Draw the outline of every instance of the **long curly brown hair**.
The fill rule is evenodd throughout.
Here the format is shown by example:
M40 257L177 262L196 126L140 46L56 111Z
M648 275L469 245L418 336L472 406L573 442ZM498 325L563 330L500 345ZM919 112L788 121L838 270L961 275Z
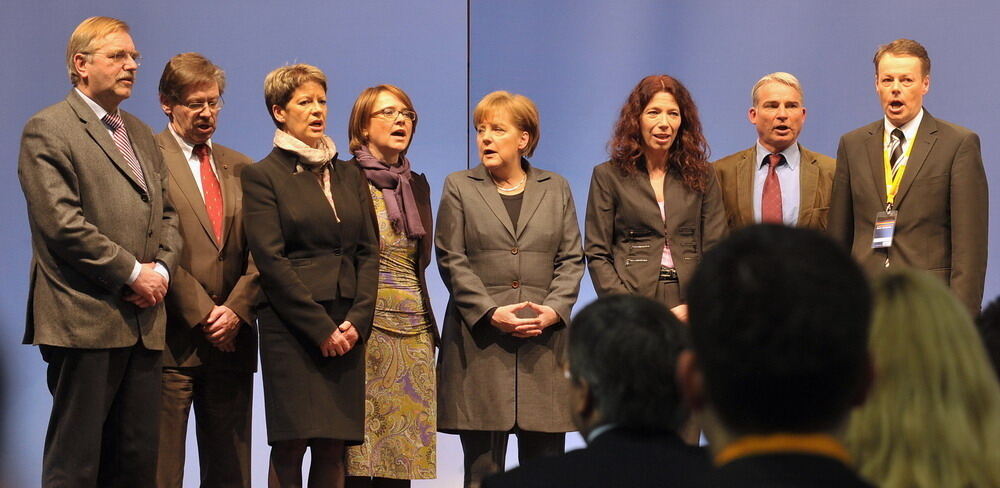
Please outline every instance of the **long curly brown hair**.
M612 164L627 173L646 170L646 163L644 159L644 142L640 127L640 117L645 107L658 92L670 93L675 99L681 111L681 122L679 133L672 146L668 157L667 170L674 169L681 175L684 185L693 191L702 193L707 189L710 167L707 162L710 152L707 142L702 133L702 127L696 106L689 92L681 82L667 75L648 75L636 85L621 109L619 118L615 124L612 137L608 144Z

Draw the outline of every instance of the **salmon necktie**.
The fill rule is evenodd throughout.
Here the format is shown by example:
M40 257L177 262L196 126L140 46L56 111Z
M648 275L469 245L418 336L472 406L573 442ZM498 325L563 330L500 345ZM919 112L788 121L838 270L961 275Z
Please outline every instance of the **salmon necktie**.
M222 240L223 222L223 204L221 188L219 181L212 169L209 147L205 144L197 144L194 148L194 154L198 156L200 163L200 172L207 214L212 225L214 234L217 242L221 244Z
M775 223L779 224L783 223L783 216L780 183L776 174L776 167L784 162L784 156L780 154L769 154L768 159L769 169L764 184L762 197L761 210L762 222L767 223Z

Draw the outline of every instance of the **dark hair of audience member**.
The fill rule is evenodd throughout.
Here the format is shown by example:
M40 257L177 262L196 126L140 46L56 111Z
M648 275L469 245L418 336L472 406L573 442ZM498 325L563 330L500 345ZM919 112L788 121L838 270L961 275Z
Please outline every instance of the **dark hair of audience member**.
M976 324L992 365L999 377L1000 375L1000 297L997 297L984 308L976 321Z
M603 423L612 423L622 427L675 430L686 416L674 378L678 356L686 344L685 328L662 304L646 298L630 295L616 295L599 300L584 308L574 317L569 339L570 375L574 380L583 379L589 384Z
M869 370L867 347L871 302L869 287L860 269L846 252L832 240L814 231L771 225L757 225L739 231L706 253L690 285L689 300L692 345L703 374L709 401L727 428L738 435L780 432L802 433L828 431L840 425L867 389Z

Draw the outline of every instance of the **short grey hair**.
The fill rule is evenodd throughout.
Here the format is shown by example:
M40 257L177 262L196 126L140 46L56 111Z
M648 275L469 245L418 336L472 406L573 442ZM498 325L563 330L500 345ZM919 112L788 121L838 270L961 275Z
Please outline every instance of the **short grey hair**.
M756 106L758 101L758 92L760 88L769 83L780 83L794 88L798 93L804 105L804 92L798 79L792 74L785 72L775 72L766 75L759 79L752 88L751 95L752 106Z

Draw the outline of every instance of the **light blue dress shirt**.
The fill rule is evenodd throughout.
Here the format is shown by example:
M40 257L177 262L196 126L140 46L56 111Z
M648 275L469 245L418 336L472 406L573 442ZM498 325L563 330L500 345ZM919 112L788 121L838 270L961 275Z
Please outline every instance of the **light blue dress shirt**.
M795 226L799 215L800 203L800 173L801 155L798 144L794 143L780 153L785 157L786 164L778 165L775 170L780 186L782 207L783 223L788 226ZM762 216L762 200L764 184L768 174L769 166L765 159L770 153L758 141L756 147L753 202L755 222L761 222Z

